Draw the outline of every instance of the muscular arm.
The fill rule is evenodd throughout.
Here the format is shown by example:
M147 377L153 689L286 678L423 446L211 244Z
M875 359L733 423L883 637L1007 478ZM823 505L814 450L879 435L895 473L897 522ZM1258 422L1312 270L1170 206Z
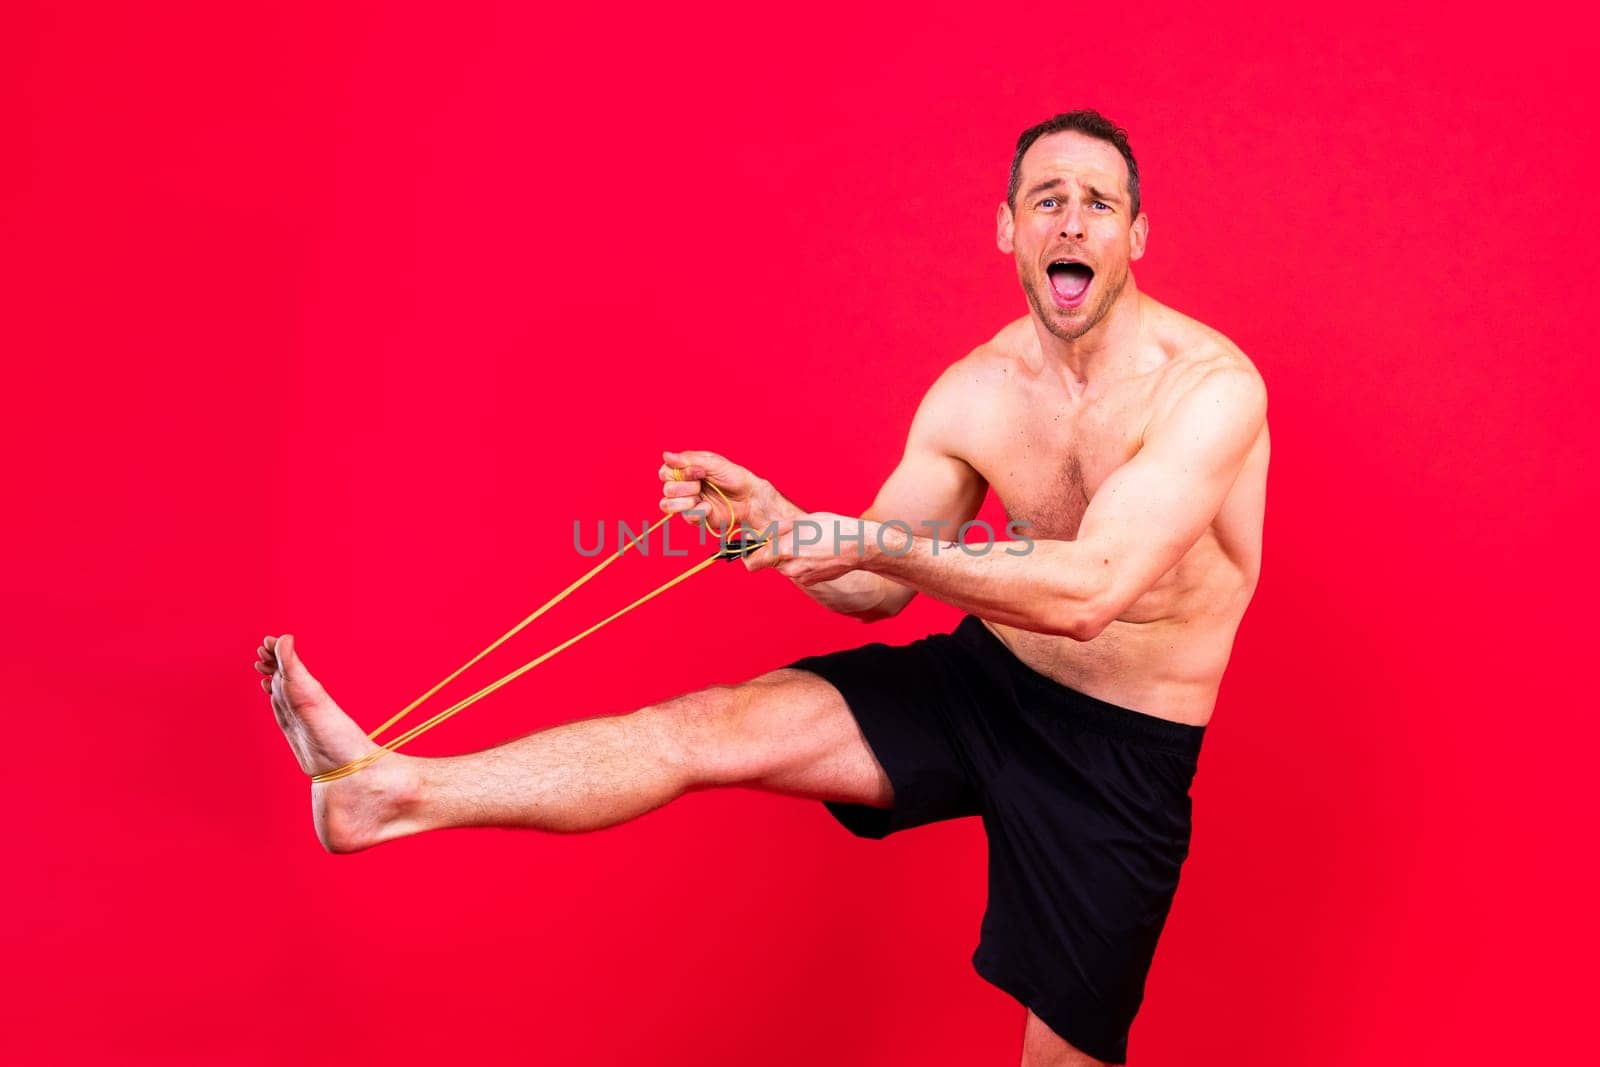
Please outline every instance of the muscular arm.
M925 395L912 422L903 456L863 516L869 523L896 520L909 524L913 530L939 531L941 522L955 527L976 515L987 490L987 484L973 468L951 450L950 438L960 419L971 414L963 410L962 393L970 394L969 380L975 372L969 360L961 360L946 370ZM890 574L855 569L835 579L810 584L796 582L807 594L830 610L869 622L894 616L915 596L916 588Z
M1266 400L1259 378L1250 370L1224 367L1210 372L1177 401L1171 411L1152 425L1139 452L1102 483L1086 511L1075 540L1024 543L1002 542L977 557L924 536L907 538L892 528L880 531L888 551L877 549L880 530L869 523L860 557L843 564L909 586L985 618L1038 632L1091 640L1177 563L1215 518L1264 423ZM812 554L789 551L795 540L785 532L769 565L775 565L803 584L808 572L825 574L840 561L822 559L829 544Z

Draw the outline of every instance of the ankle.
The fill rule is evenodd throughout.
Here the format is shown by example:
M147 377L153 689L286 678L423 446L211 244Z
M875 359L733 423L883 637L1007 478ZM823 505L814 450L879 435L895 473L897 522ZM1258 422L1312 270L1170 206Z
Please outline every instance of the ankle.
M355 852L392 839L417 833L428 828L421 819L425 806L425 777L419 765L427 761L391 754L347 778L313 786L314 818L319 838L330 853Z
M393 837L420 832L431 827L425 823L424 817L429 808L428 799L432 795L431 778L426 772L433 760L396 754L386 758L394 763L396 772L386 785L389 814L386 821L391 829L397 831Z

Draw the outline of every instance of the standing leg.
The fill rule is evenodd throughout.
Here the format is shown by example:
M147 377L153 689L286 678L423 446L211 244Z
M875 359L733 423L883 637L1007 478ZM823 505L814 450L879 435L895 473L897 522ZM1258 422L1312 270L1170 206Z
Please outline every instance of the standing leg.
M1105 1062L1082 1052L1067 1042L1047 1026L1031 1009L1026 1012L1021 1067L1106 1067Z

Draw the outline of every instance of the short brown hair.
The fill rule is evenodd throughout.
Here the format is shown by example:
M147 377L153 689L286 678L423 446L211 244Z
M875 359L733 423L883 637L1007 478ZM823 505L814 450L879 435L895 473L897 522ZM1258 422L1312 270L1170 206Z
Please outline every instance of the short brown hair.
M1021 179L1021 162L1027 150L1040 138L1050 134L1069 131L1104 141L1117 149L1126 162L1128 173L1128 189L1131 207L1131 217L1136 218L1140 210L1139 170L1126 131L1093 109L1081 109L1058 114L1024 131L1018 139L1011 167L1007 201L1014 209Z

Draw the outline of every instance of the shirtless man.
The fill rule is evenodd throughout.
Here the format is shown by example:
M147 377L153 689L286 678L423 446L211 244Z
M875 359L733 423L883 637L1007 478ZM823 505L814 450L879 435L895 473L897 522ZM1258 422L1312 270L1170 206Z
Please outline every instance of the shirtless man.
M827 608L868 621L895 615L919 590L970 613L954 631L894 647L880 643L800 660L740 685L711 687L632 712L565 723L481 753L436 760L392 755L347 778L312 787L315 829L327 850L344 853L429 829L491 825L579 833L632 819L692 790L739 785L820 801L851 832L870 838L961 815L981 815L989 841L989 898L973 963L979 974L1027 1005L1023 1065L1125 1063L1127 1036L1189 844L1189 786L1236 630L1257 582L1269 448L1263 383L1248 359L1222 335L1139 292L1129 266L1144 253L1149 219L1139 211L1138 170L1124 133L1093 111L1060 114L1020 136L1007 201L997 209L997 246L1014 259L1031 311L942 373L917 410L903 458L861 520L800 510L764 480L714 452L665 453L662 510L780 531L745 566L782 572ZM304 669L288 635L265 639L256 664L301 769L315 775L359 758L376 747ZM1026 536L971 555L943 536L976 514L990 486ZM827 530L813 545L792 535L805 522ZM705 478L725 490L733 512L701 483Z

